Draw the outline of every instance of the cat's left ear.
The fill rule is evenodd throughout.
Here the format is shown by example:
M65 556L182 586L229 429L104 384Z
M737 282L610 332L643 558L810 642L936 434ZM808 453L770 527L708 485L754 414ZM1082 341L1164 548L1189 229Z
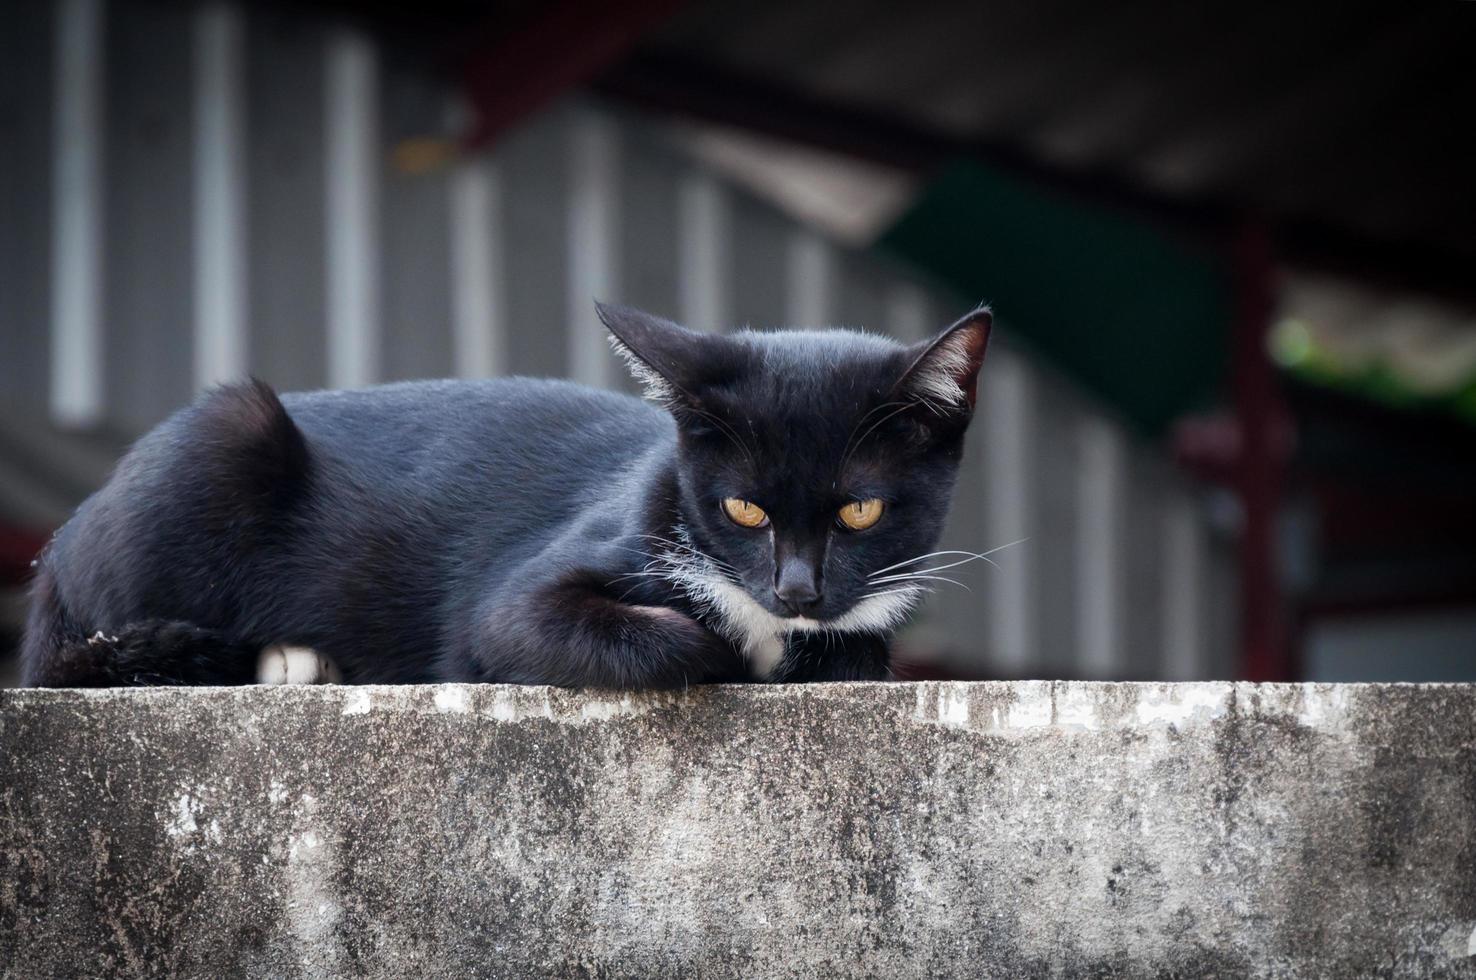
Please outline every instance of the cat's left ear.
M910 395L940 414L970 416L976 402L978 373L982 365L992 325L992 315L987 307L981 306L967 314L930 341L918 345L918 352L898 383L896 391L899 395Z
M697 405L701 388L713 381L715 374L725 369L731 359L728 343L720 336L693 331L661 318L634 308L596 302L598 317L609 331L612 346L622 357L648 398L670 409Z

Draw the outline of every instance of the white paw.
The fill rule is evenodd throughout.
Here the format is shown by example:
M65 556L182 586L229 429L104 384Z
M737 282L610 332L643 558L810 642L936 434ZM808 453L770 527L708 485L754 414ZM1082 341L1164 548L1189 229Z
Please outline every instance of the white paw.
M258 661L257 682L265 685L341 683L341 673L333 662L310 648L285 645L274 645L263 649Z

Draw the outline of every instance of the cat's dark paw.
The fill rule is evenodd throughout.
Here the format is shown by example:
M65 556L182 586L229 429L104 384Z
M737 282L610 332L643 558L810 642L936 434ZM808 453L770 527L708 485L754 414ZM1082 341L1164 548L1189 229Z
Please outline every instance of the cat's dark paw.
M678 687L693 683L708 683L740 680L746 676L743 659L731 643L696 620L675 609L662 606L631 605L626 607L631 613L649 622L649 640L655 648L651 651L667 664L666 669L657 672L666 675L650 686L665 686Z
M787 643L784 657L769 679L777 683L801 683L863 681L884 681L892 679L889 646L885 638L871 634L852 634L828 640L817 634L792 634Z

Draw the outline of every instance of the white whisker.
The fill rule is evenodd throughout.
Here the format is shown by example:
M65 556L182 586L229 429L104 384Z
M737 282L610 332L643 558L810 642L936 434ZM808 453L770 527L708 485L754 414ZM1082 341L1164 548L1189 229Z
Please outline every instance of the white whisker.
M966 555L972 557L977 553L959 550L945 550L917 556L871 572L868 576L877 576L889 571L922 561L931 558L955 555Z
M606 584L608 586L627 579L641 577L648 577L663 578L667 577L667 573L662 570L643 570L624 574L609 580Z
M887 572L933 558L957 555L967 556L961 560L922 571L940 571L977 560L983 560L997 567L996 563L989 561L989 556L1003 550L1025 542L1029 538L1022 538L980 553L958 550L946 550L918 556L869 573L869 578L874 578Z
M642 534L638 536L666 545L680 549L694 556L710 562L715 565L732 570L732 566L728 563L705 553L691 544L678 541L651 534Z
M891 576L880 579L874 580L872 584L885 584L893 582L900 582L926 580L941 581L956 585L968 591L972 591L967 585L949 577L943 576L916 573L912 574Z
M616 544L612 544L611 546L649 559L647 567L651 564L662 560L660 557L642 550Z
M911 585L900 588L868 593L861 598L867 599L890 595L897 595L901 594L914 595L919 595L925 593L931 593L933 590L925 586L917 585Z
M926 574L945 570L967 564L973 561L980 560L998 569L998 563L981 554L955 562L932 567L912 570L912 572L897 574ZM880 579L871 579L875 581Z

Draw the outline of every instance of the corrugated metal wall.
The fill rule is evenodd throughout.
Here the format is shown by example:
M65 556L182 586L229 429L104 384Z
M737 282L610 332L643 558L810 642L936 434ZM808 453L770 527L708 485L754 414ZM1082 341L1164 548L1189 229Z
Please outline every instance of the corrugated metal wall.
M512 373L571 376L590 383L630 388L603 341L589 301L595 296L634 303L700 327L844 324L920 338L970 306L871 256L842 250L684 158L657 123L574 98L508 135L489 153L428 174L404 174L389 163L396 142L432 131L454 110L450 93L349 29L274 10L94 0L12 0L0 44L0 397L11 431L100 429L137 435L213 380L251 372L286 390L428 376ZM941 652L963 670L1007 675L1194 678L1230 674L1229 570L1194 495L1154 453L1010 342L1006 310L1004 330L986 365L982 405L944 546L980 550L1028 537L963 576L973 589L937 595L907 642ZM0 507L30 474L0 458Z

